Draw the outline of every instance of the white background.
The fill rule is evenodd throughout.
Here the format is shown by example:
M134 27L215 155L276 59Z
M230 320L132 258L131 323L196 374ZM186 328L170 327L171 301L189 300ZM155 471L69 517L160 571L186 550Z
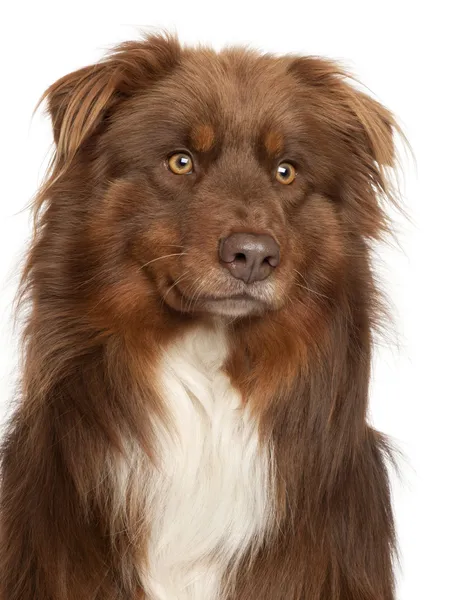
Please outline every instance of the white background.
M33 195L44 172L51 143L50 125L42 115L30 116L43 90L60 76L100 58L104 50L119 41L137 37L139 28L167 28L178 33L183 42L209 42L217 48L228 43L245 43L267 51L318 54L344 60L383 103L397 114L412 146L417 167L405 160L404 200L412 222L398 218L399 246L378 248L378 267L392 303L395 324L388 339L381 342L375 356L370 413L374 425L391 436L406 457L401 461L402 480L393 477L394 499L401 552L401 568L398 585L398 600L441 600L453 598L451 582L453 525L452 460L452 398L453 343L451 283L453 276L453 199L451 176L453 170L452 67L451 17L447 17L448 2L320 0L316 2L212 1L133 2L55 2L41 1L12 4L0 14L0 191L0 420L4 420L16 375L16 339L11 327L11 305L17 283L18 263L30 232L29 214L22 210Z

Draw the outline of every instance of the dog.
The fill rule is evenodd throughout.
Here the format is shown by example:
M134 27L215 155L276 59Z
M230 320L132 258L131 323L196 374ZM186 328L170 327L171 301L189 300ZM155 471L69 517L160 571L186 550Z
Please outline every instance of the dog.
M395 146L400 130L393 114L362 90L337 63L314 56L276 56L234 46L216 52L208 47L186 48L173 36L161 33L119 45L101 61L61 78L44 93L53 128L56 149L50 170L34 201L35 230L26 258L19 294L26 316L20 398L8 426L2 448L0 598L8 600L394 600L395 537L388 472L391 449L385 437L366 422L373 336L383 311L371 264L371 245L389 232L388 202L397 202L392 183L397 163Z

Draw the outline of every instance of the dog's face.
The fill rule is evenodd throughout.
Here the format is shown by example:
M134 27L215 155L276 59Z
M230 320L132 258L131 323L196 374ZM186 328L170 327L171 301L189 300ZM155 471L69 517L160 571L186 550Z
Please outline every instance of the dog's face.
M227 50L220 54L205 50L181 50L175 42L154 38L123 50L103 65L83 70L59 82L48 93L61 162L79 161L94 188L77 212L84 222L87 251L97 266L98 289L116 301L119 310L142 308L151 297L179 312L208 313L237 317L282 309L308 297L328 298L345 273L364 238L378 236L385 222L375 194L382 185L381 168L393 161L392 117L377 103L350 86L332 64L319 59L262 56L245 50Z
M340 269L343 253L340 214L332 201L319 193L308 174L310 146L305 142L303 113L296 109L303 103L297 81L275 61L248 57L237 53L220 58L215 55L187 56L176 71L122 106L115 115L102 143L114 178L143 177L143 191L136 199L131 195L129 217L134 223L130 249L138 267L142 265L164 300L176 310L206 311L230 315L240 315L282 307L301 276L312 280L310 269L328 272L328 277ZM115 224L123 230L124 221Z

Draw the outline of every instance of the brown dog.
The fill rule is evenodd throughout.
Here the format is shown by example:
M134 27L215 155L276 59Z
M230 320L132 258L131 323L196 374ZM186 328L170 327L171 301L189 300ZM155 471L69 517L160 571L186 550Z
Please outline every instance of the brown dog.
M157 36L121 45L102 62L63 77L45 92L57 144L52 170L36 199L36 229L23 276L21 297L30 307L26 328L22 396L2 446L0 596L2 600L393 600L394 531L385 461L389 451L384 438L366 423L372 329L380 318L378 297L370 268L370 243L389 229L381 200L392 199L388 176L395 164L393 134L399 131L390 112L355 87L337 65L320 58L264 55L240 48L221 51L182 48L173 37Z

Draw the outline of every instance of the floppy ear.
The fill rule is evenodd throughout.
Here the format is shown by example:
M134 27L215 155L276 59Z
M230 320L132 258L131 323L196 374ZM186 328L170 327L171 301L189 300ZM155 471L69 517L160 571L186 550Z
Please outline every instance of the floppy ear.
M376 162L381 165L394 166L395 152L393 138L394 131L399 131L398 126L391 112L378 102L351 85L354 78L337 63L317 57L308 56L295 59L289 66L289 70L298 76L307 84L316 87L318 91L330 97L335 103L338 110L344 109L350 115L345 114L342 119L345 125L349 125L350 131L363 136L361 142L368 145L367 149L371 154Z
M123 99L131 95L138 89L162 76L178 63L180 55L180 47L176 38L162 35L148 37L142 41L123 43L113 50L107 58L97 64L80 69L63 77L48 88L41 99L47 103L53 126L54 137L57 148L57 160L68 163L87 139L96 131L107 112Z
M397 161L395 146L395 135L404 137L392 113L378 102L353 85L354 78L336 63L322 58L308 56L292 59L288 69L302 83L307 95L315 97L314 104L318 113L317 118L322 127L328 127L331 143L336 145L336 152L332 151L338 163L339 177L345 184L342 191L350 205L355 210L364 234L373 237L378 237L382 231L388 230L387 218L380 203L382 195L396 204L392 180Z

